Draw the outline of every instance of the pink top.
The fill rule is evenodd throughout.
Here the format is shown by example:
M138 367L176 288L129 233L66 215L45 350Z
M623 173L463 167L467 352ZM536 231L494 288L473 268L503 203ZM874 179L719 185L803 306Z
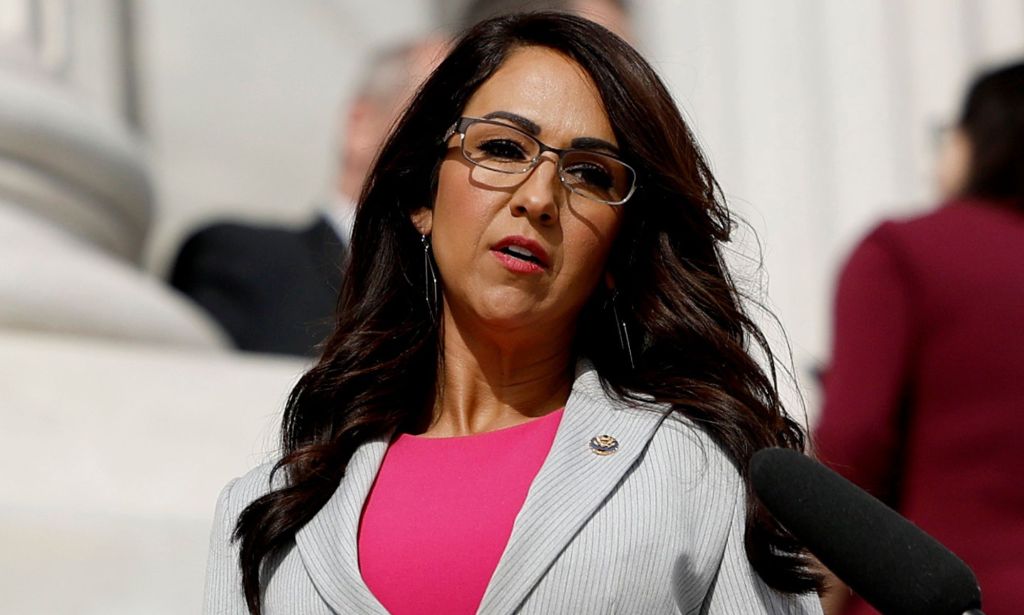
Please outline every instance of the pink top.
M531 484L549 451L563 413L561 408L541 418L509 428L462 437L432 438L402 434L389 447L363 510L358 539L359 566L364 581L383 606L394 615L413 613L475 614L503 551Z

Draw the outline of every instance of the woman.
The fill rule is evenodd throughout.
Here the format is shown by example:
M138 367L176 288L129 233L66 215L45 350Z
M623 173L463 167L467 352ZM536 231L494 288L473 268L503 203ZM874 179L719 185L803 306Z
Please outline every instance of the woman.
M743 313L718 251L731 226L713 179L667 91L644 60L620 39L589 21L564 15L540 13L488 20L471 29L427 80L385 145L362 195L337 325L318 365L302 378L290 398L283 425L283 459L233 482L220 497L207 584L207 612L398 613L706 612L711 613L818 612L815 584L798 547L750 497L745 469L752 451L772 445L802 448L803 433L782 411L771 380L747 351L749 339L764 348L763 337Z
M816 440L821 457L846 476L884 500L958 554L974 571L981 586L985 613L1019 613L1024 595L1024 495L1019 478L1024 472L1024 388L1024 65L1020 63L985 74L971 86L960 118L941 159L939 181L947 201L935 211L909 220L885 222L872 231L852 253L841 274L836 297L832 364L825 380L825 402ZM846 602L845 591L830 596L830 613L872 613L859 599Z

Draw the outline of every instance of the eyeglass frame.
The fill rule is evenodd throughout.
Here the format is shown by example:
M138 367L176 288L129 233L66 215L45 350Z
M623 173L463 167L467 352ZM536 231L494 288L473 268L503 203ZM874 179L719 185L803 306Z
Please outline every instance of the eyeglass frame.
M450 138L456 134L460 134L460 149L464 158L471 163L487 170L512 175L527 174L533 171L541 161L542 155L546 152L551 152L557 155L557 168L560 181L570 191L584 198L600 203L616 207L624 205L635 193L638 187L638 173L635 168L616 156L587 149L571 148L566 149L553 147L544 143L534 136L515 126L490 119L467 116L461 116L446 132L441 144L446 144ZM500 126L514 130L537 143L540 149L536 156L528 161L526 168L521 171L506 171L485 166L469 157L465 149L465 139L467 127L476 123L484 123ZM589 196L576 191L564 178L562 164L567 153L596 153L614 160L622 165L632 173L632 181L630 189L624 198L618 201L606 201Z

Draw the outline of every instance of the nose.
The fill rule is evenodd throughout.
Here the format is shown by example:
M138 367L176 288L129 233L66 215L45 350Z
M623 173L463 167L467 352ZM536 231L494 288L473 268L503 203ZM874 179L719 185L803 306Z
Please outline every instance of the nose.
M524 180L513 194L509 202L510 211L514 217L524 216L548 226L558 220L559 210L557 200L562 190L561 181L558 176L558 162L556 157L549 153L543 155L535 167L529 172Z

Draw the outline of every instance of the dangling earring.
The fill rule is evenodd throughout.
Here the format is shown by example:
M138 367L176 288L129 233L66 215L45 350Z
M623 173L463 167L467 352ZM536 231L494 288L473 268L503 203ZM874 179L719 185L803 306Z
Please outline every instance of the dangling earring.
M429 236L422 234L421 239L423 247L424 269L425 298L432 321L436 322L438 310L438 279L431 251L431 245Z
M635 365L627 325L624 319L620 318L617 306L619 294L617 290L613 290L610 300L614 324L617 332L620 348L626 355L631 369L635 369Z

